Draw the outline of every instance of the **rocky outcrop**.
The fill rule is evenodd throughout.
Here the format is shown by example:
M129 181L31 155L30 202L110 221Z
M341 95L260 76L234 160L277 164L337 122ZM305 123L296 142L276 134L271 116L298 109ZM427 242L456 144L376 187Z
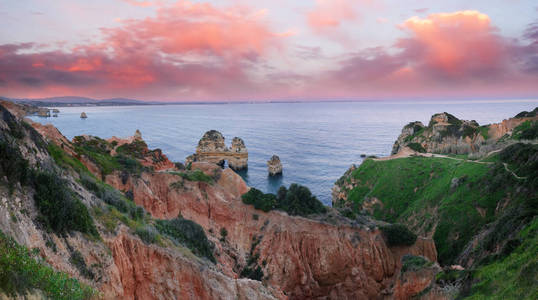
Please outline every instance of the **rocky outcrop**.
M221 133L215 130L210 130L204 134L204 135L200 140L196 149L196 153L190 156L186 160L186 164L194 162L207 162L216 164L222 166L228 161L228 166L234 170L242 170L248 168L248 152L243 140L237 137L233 137L231 148L228 148L225 143L225 138Z
M421 122L417 121L409 123L403 128L401 133L393 146L391 154L394 155L407 148L418 152L464 154L477 152L485 145L490 145L505 136L510 136L515 128L527 120L538 121L538 116L530 114L519 115L511 119L505 120L500 123L481 126L475 121L461 120L446 112L436 114L432 116L428 126L424 126Z
M83 119L87 118L87 116L85 112L82 112L80 116L81 119Z
M246 261L255 254L256 264L262 268L264 274L263 281L270 286L277 287L293 299L317 298L342 299L374 298L392 282L393 275L397 272L401 256L405 254L413 254L426 256L436 261L436 253L432 240L422 240L412 247L389 248L385 243L381 232L340 220L335 225L299 217L291 217L284 213L275 211L265 213L243 204L239 196L248 189L241 177L229 169L222 170L214 164L202 163L193 163L191 168L203 170L206 174L220 178L214 183L184 181L177 175L165 173L143 173L140 178L132 177L124 184L118 174L106 176L107 183L121 190L130 190L134 196L135 203L143 206L157 218L173 218L179 214L201 225L220 250L217 260L223 273L237 276L246 265ZM169 188L177 181L182 181L181 188ZM227 234L224 240L220 234L222 228L227 228Z
M269 161L267 161L268 171L269 175L272 176L278 175L282 174L283 170L282 164L279 157L277 155L273 155Z

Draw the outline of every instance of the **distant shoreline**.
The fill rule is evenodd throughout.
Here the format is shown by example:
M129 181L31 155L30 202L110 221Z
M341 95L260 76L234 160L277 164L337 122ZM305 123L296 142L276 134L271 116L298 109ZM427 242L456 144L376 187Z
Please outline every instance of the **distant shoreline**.
M129 106L146 106L169 105L226 105L249 104L273 104L296 103L300 104L317 103L369 103L376 102L385 104L398 103L421 104L435 103L436 104L455 104L463 102L468 103L529 103L538 102L538 99L458 99L430 100L426 99L378 100L352 100L348 99L334 100L281 100L259 101L217 101L213 102L207 101L172 102L152 101L146 101L130 99L108 99L100 100L88 98L76 97L63 97L39 99L19 99L0 97L1 100L40 107L106 107Z

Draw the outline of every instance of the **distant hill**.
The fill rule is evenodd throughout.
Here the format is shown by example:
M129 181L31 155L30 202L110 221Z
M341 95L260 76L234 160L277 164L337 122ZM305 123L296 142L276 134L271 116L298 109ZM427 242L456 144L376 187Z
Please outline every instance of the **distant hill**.
M72 96L64 96L62 97L36 98L32 99L28 99L22 98L18 99L16 98L12 98L0 97L1 99L13 102L26 104L30 104L38 106L110 106L119 105L117 106L126 105L141 105L162 104L159 102L149 102L138 100L123 98L118 98L102 99L102 100L84 97Z

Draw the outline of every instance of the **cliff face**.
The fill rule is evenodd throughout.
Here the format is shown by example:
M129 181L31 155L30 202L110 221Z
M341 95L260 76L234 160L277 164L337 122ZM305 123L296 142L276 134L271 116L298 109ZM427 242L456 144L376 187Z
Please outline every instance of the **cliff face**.
M435 261L436 251L431 240L421 240L415 247L392 249L387 247L379 231L347 224L338 226L299 217L291 217L284 213L274 212L264 213L242 203L238 197L247 190L245 183L236 173L226 168L218 175L219 179L215 184L200 182L181 181L180 176L164 173L144 174L139 178L131 177L124 185L117 174L107 176L107 183L121 190L132 191L136 203L142 205L157 218L173 218L179 214L200 224L208 233L219 249L224 249L218 258L223 272L236 277L252 254L257 254L257 264L261 266L265 275L264 280L272 286L279 288L292 298L315 298L331 295L331 299L340 299L373 298L386 288L399 264L400 257L408 252L426 256ZM201 169L209 175L214 175L216 170L220 170L219 166L203 163L193 163L192 169ZM219 233L223 227L227 229L226 240L222 240ZM181 190L170 188L177 181L183 182Z
M389 247L375 221L358 222L349 220L333 211L314 220L301 217L293 217L279 211L263 212L241 202L241 195L249 190L244 181L233 171L208 162L193 162L189 170L179 171L160 151L149 150L140 135L127 139L113 138L107 141L92 137L78 137L71 143L52 127L33 124L46 139L58 146L53 160L40 136L33 137L39 142L18 149L37 168L47 165L58 172L89 211L101 239L74 232L64 237L44 230L34 222L41 213L32 203L32 189L16 188L16 196L1 188L2 202L0 224L2 231L14 236L24 245L38 248L42 257L56 269L63 271L100 291L105 299L307 299L360 299L385 297L405 300L421 289L398 291L393 289L403 255L409 254L425 256L432 261L436 260L436 249L431 239L420 239L412 246ZM172 219L178 216L198 223L214 246L212 250L216 263L196 256L182 244L178 244L164 234L151 240L151 232L160 219ZM148 211L152 216L139 216L140 209L131 210L129 202L96 179L101 178L111 186L123 192ZM231 149L240 154L246 153L243 141L235 138ZM208 148L223 149L217 134ZM249 270L259 270L256 280L246 279ZM3 133L7 125L0 122ZM78 252L76 260L69 258ZM30 213L21 212L23 208ZM10 216L15 211L15 218Z
M225 161L228 161L228 166L235 170L242 170L248 168L248 152L243 140L237 137L233 137L231 148L228 148L225 143L225 139L221 133L215 130L210 130L204 134L204 136L200 139L196 149L196 153L188 157L186 161L187 164L191 162L207 162L219 165L224 167Z
M515 128L528 121L533 122L538 121L538 116L530 114L518 116L505 120L499 123L481 126L475 121L460 120L447 112L436 114L432 116L428 126L424 126L421 122L417 121L407 124L403 129L393 146L391 154L394 155L407 148L419 152L440 153L467 154L477 152L483 147L494 144L503 137L507 136L511 136Z

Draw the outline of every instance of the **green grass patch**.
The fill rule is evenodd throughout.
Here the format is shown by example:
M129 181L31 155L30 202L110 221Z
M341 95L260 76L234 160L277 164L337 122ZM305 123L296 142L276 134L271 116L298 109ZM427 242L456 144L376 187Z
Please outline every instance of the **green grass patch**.
M14 297L21 295L26 295L36 290L42 291L47 298L54 299L89 299L97 295L96 291L74 279L70 278L67 274L55 271L50 267L41 262L34 254L25 247L20 245L0 231L0 290L9 296Z
M48 151L49 153L55 161L57 165L61 167L66 168L70 167L79 173L89 173L88 169L77 159L67 154L64 150L53 143L48 143Z
M210 176L206 174L202 171L198 169L194 170L195 171L188 170L184 172L170 172L173 174L180 176L185 180L197 182L205 182L211 184L214 182L214 179Z
M348 205L358 213L365 197L375 197L383 203L373 211L374 217L392 223L400 223L409 225L411 230L424 234L420 225L430 219L429 211L436 211L438 223L433 235L441 263L449 263L456 257L467 243L483 225L495 220L495 209L499 201L503 200L514 187L514 179L506 172L497 168L493 173L491 165L441 158L409 157L384 161L367 160L351 174L357 183L353 189L348 192ZM458 183L453 185L453 179Z
M473 279L478 282L472 286L470 296L466 299L538 299L538 255L538 219L536 218L527 227L520 231L519 238L523 241L521 245L514 250L510 255L503 259L497 260L490 264L478 268L474 273Z

